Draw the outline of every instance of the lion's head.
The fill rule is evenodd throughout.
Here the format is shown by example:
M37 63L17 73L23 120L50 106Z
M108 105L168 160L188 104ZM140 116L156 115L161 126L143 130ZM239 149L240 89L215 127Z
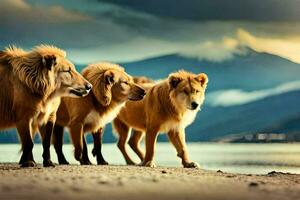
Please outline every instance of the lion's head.
M34 93L39 94L45 96L49 95L54 92L58 93L61 96L69 96L78 97L87 95L91 88L91 84L80 75L76 70L74 66L66 57L66 52L56 47L48 45L41 45L36 47L31 51L27 52L19 48L14 47L14 46L6 48L4 52L9 63L12 67L14 73L19 79L22 82Z
M207 88L208 79L207 75L203 73L197 74L190 73L182 70L177 72L176 72L169 75L168 79L170 91L170 98L174 105L175 104L178 108L182 107L191 110L195 110L200 108L204 101L206 86Z
M146 92L141 87L134 83L133 78L124 71L124 68L116 64L108 63L98 63L96 64L92 64L88 66L84 69L82 73L85 78L93 84L93 88L92 90L95 96L99 103L100 103L104 106L108 106L113 101L119 103L125 102L127 100L139 100L143 98Z

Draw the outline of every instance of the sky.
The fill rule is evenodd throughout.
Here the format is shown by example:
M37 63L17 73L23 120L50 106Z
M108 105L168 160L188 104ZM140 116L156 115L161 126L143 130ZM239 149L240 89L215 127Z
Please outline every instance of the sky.
M296 63L300 63L300 0L213 0L181 0L177 1L169 0L153 0L149 1L137 0L63 0L0 0L0 13L1 21L0 48L13 44L28 49L41 43L52 44L66 50L69 58L76 63L83 64L99 61L128 62L175 53L185 56L217 62L231 59L236 55L245 53L245 49L249 48L258 52L264 52L279 56Z

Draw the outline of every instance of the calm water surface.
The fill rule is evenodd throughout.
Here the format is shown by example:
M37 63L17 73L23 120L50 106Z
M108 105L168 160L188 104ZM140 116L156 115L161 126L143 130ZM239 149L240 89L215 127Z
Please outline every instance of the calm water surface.
M188 146L191 160L196 161L200 164L202 168L212 170L221 170L227 172L242 173L265 174L273 170L277 171L295 173L300 173L300 143L290 144L234 144L212 143L189 143ZM156 150L156 161L157 165L166 166L181 166L179 158L177 158L175 150L171 144L167 143L159 143ZM16 144L0 144L0 162L17 162L20 157L20 145ZM104 156L109 163L115 165L126 164L120 152L117 148L115 144L103 144L103 152ZM73 145L67 144L63 146L65 154L68 161L73 164L77 164L76 160L73 157ZM34 148L34 155L35 159L38 163L42 163L42 147L40 144L36 144ZM89 145L90 160L94 163L96 163L95 158L91 156L92 144ZM53 162L57 162L56 156L53 147L51 150ZM137 156L127 148L136 162L139 162Z

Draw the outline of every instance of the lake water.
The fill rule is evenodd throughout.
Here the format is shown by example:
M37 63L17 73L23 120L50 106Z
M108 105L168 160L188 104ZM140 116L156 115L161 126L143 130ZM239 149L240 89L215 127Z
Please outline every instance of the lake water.
M260 174L265 174L271 171L277 171L295 173L300 173L300 143L288 144L238 144L216 143L189 143L188 148L191 160L198 162L202 168L212 170L221 170L225 172ZM176 157L176 152L172 145L168 143L158 143L156 151L156 164L162 166L174 166L181 167L180 159ZM20 155L20 145L16 144L0 144L0 162L18 162ZM103 144L103 152L104 156L109 163L115 165L126 164L120 152L115 144ZM67 143L64 147L64 151L67 159L70 163L74 164L78 163L73 157L73 146ZM35 159L38 163L42 163L42 147L40 144L36 144L34 148L34 155ZM54 149L51 149L52 159L55 163L57 161ZM136 162L138 162L138 158L131 150L130 153ZM89 153L92 151L92 144L88 145ZM94 163L96 162L90 153L90 160Z

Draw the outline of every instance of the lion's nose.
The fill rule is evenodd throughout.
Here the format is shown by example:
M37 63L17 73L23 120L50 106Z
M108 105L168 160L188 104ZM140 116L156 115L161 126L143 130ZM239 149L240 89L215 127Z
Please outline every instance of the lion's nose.
M92 85L89 83L85 85L85 89L88 91L92 89Z
M193 110L195 110L198 106L199 104L195 102L192 102L191 105Z

